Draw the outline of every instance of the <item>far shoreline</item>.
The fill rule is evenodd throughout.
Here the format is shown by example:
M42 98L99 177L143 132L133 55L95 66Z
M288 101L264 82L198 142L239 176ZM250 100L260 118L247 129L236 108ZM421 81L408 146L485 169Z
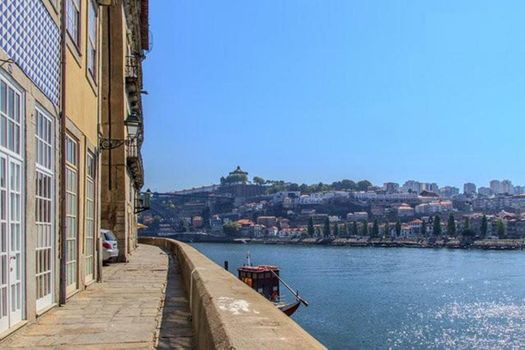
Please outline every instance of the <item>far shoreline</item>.
M154 234L147 235L174 239L188 243L214 243L237 244L292 245L315 246L364 247L401 248L440 249L455 249L496 250L521 250L525 249L525 239L479 239L477 240L442 237L434 238L400 238L396 239L382 238L375 238L355 236L351 237L325 238L281 238L277 237L267 238L260 238L240 237L236 238L221 236L213 236L205 233L187 232L185 233L170 233L158 235Z
M525 240L521 239L492 239L478 240L470 242L457 239L438 239L434 240L424 239L403 239L397 240L360 238L346 238L324 239L307 238L305 239L292 239L288 240L278 239L253 239L249 240L248 244L291 245L316 245L327 246L350 247L369 247L392 248L408 248L431 249L455 249L496 250L521 250L525 249Z

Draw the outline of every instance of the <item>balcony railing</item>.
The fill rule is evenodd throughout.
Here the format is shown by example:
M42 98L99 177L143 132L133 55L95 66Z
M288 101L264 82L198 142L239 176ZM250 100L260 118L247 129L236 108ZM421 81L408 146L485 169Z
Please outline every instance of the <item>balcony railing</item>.
M128 95L128 100L132 111L139 112L141 109L141 105L140 98L141 100L142 81L140 61L140 57L134 55L130 55L126 57L126 68L125 72L126 78L126 88Z
M136 141L129 145L128 144L127 155L127 166L134 181L135 187L138 189L142 188L144 181L144 174L142 157L139 146Z
M138 60L136 56L134 55L130 55L126 57L126 72L125 70L127 80L135 80L139 78L139 71Z

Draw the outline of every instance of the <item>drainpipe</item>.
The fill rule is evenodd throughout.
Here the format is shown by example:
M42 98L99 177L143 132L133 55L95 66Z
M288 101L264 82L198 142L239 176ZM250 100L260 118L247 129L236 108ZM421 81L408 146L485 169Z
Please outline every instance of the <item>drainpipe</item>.
M60 267L59 300L59 305L64 305L66 301L66 232L67 228L66 223L66 193L65 189L66 181L66 158L65 156L66 148L66 75L66 2L67 1L63 0L61 8L61 78L60 123L60 143L61 147L60 156L60 178L59 193L60 203L59 214L60 228L59 232L60 252L60 258L59 263Z

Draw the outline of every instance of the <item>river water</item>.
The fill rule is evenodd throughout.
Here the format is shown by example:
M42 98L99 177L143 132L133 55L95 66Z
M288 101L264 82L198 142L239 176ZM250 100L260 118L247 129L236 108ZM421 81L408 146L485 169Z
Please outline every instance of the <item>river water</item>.
M319 246L243 245L204 243L195 243L194 247L222 266L225 260L229 261L230 271L236 273L236 268L244 263L247 252L251 254L253 264L273 264L279 266L284 280L299 290L301 295L311 304L308 308L301 307L292 318L330 349L512 349L525 348L525 251L475 251L436 249L328 247Z

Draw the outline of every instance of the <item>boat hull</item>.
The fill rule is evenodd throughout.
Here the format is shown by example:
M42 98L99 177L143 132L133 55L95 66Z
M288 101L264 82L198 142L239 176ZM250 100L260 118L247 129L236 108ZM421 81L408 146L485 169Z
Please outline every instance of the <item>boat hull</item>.
M296 312L300 305L300 301L297 301L297 302L285 305L279 306L277 307L288 316L290 316L294 314Z

